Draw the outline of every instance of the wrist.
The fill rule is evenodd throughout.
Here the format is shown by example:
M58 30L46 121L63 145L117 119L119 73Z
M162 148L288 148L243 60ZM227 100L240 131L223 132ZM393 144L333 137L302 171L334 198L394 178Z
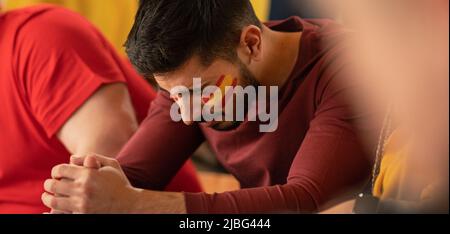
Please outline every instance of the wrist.
M184 195L181 193L163 192L159 192L153 191L134 188L130 188L130 208L128 209L129 213L136 214L186 214L186 208Z
M129 186L127 186L126 191L127 196L124 198L129 202L125 202L126 206L124 209L123 209L126 214L135 214L139 213L140 207L139 203L142 198L141 198L143 195L143 190Z

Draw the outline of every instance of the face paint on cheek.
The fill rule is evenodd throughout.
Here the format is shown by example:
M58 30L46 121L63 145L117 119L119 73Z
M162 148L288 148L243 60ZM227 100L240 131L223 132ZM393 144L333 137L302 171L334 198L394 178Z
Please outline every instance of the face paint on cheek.
M211 106L218 105L222 104L222 106L224 109L226 104L232 97L233 90L237 85L237 79L230 75L224 75L219 78L219 79L216 84L217 88L218 87L216 91L208 97L203 97L202 100L203 104L206 105ZM227 87L232 87L230 88L227 91Z

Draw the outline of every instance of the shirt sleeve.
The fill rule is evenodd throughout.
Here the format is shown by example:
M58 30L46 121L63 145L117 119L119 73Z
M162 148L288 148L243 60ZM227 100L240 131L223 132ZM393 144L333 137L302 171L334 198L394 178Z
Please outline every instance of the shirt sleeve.
M16 73L23 83L24 91L32 113L43 128L48 137L52 137L79 107L104 84L119 82L125 82L125 77L113 56L114 52L106 41L97 30L80 16L67 10L56 8L44 12L31 18L21 28L17 36L15 47L15 64Z
M316 107L315 117L310 123L310 127L295 157L290 169L286 184L266 187L245 189L236 191L209 195L205 193L185 193L187 212L193 214L218 213L232 214L263 213L295 213L314 212L352 186L361 186L366 180L370 173L371 160L360 139L360 134L365 131L359 126L369 115L363 110L355 110L348 100L356 87L349 86L348 80L338 79L343 73L331 69L324 72L322 78L316 83Z
M168 93L161 91L156 98L151 104L148 116L143 122L136 133L119 154L117 158L132 185L139 188L154 190L163 190L169 183L189 157L190 157L205 139L198 125L188 126L181 122L175 122L171 120L170 113L171 105L175 104L169 98Z

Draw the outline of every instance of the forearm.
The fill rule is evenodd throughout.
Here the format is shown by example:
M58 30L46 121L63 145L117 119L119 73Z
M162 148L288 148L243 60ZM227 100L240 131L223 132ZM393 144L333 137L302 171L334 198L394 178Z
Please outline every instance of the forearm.
M267 213L291 213L312 212L317 210L320 196L319 192L315 190L313 185L309 185L305 184L290 184L279 186L265 187L248 189L244 189L236 191L210 195L205 193L185 193L186 205L186 212L192 214L204 214L208 213L215 214L244 214Z
M203 135L198 126L187 126L182 123L174 123L163 109L154 107L156 108L151 108L149 115L128 143L126 144L117 157L125 173L134 187L142 188L150 190L163 190L174 176L204 140ZM151 104L154 105L158 104L158 99Z
M158 192L140 189L134 189L132 197L135 201L134 204L130 210L130 213L141 214L186 214L186 210L185 199L182 193Z

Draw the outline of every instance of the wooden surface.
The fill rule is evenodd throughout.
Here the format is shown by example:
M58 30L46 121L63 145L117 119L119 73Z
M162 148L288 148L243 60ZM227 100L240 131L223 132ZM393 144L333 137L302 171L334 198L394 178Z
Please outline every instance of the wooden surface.
M210 193L218 193L237 190L240 188L239 182L231 175L218 173L204 172L199 172L198 175L203 188L205 192Z

